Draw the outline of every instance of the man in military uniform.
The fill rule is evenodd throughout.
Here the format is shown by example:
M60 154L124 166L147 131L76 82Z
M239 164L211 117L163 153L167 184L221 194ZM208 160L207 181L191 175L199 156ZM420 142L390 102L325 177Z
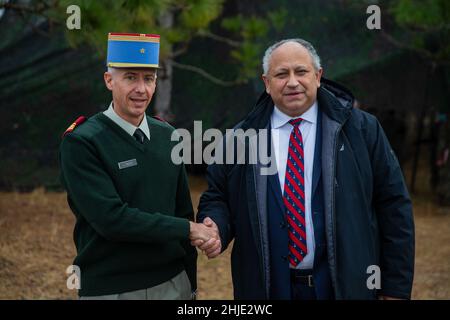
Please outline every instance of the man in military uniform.
M190 299L196 290L196 267L197 251L189 242L197 238L212 243L217 249L220 244L217 231L202 224L193 223L193 210L184 166L174 164L171 157L173 127L162 121L146 116L145 112L155 92L159 53L159 36L143 34L122 34L110 33L108 37L107 71L104 75L105 84L112 93L112 102L107 110L99 113L88 119L81 117L65 132L60 148L61 180L67 191L69 205L76 217L74 236L77 253L74 264L80 268L81 273L79 294L82 299Z

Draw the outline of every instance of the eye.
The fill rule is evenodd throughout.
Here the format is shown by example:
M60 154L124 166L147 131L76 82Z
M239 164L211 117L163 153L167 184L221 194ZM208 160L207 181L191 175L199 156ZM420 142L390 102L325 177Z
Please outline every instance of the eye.
M146 82L150 83L154 82L155 78L150 76L151 77L146 77L145 80Z
M287 73L283 72L279 72L281 73L276 73L275 76L277 78L283 78L287 76Z
M307 72L307 70L302 70L304 69L296 71L296 74L301 75L305 75Z
M133 75L128 75L127 74L126 79L132 81L136 79L137 78Z

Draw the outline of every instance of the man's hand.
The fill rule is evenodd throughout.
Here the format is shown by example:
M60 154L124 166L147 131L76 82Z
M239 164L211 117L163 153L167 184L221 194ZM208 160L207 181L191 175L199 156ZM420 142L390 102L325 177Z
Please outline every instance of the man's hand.
M221 252L221 242L218 228L214 221L208 217L203 220L203 225L209 228L215 232L215 236L210 239L206 241L199 239L191 239L191 244L197 247L201 250L207 255L209 259L217 257Z
M214 239L218 238L218 234L216 230L215 230L211 227L204 225L206 224L190 222L190 232L189 237L192 243L194 241L199 241L206 242L211 239L214 238Z

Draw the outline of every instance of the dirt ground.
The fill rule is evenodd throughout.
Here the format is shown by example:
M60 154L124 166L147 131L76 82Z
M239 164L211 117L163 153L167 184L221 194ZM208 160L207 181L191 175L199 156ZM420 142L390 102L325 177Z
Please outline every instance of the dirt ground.
M66 288L67 277L65 270L72 262L75 252L72 237L74 218L67 206L65 193L46 193L42 188L29 193L0 193L0 299L76 299L76 292ZM416 229L416 266L413 290L413 299L450 299L450 208L439 208L432 203L430 194L419 189L419 195L414 197L414 210ZM232 299L231 275L229 262L230 250L215 259L209 260L199 253L198 275L199 283L199 299ZM190 182L194 207L197 208L199 198L206 185L202 178L190 177Z

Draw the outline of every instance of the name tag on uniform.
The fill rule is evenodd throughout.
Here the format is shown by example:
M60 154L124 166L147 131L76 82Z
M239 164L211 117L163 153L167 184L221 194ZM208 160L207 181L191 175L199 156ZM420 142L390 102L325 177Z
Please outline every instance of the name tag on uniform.
M126 161L120 162L119 161L118 166L120 170L123 169L135 166L137 166L137 160L135 159L131 159Z

